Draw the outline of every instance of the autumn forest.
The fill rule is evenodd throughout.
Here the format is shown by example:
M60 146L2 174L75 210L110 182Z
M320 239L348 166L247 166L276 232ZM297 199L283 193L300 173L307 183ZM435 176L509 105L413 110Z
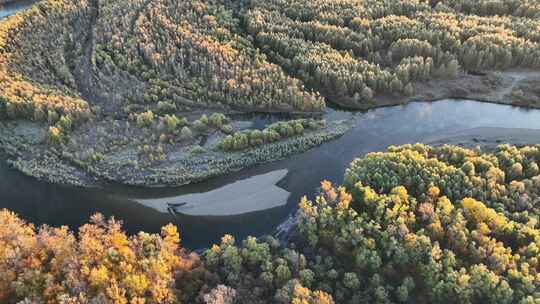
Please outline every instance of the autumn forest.
M0 21L0 155L12 169L45 183L97 189L106 182L129 187L182 187L306 153L355 131L366 110L423 101L466 99L530 109L540 108L540 0L124 0L43 0ZM524 130L512 132L513 140L472 138L457 142L445 139L438 144L397 144L358 153L337 182L324 180L296 204L286 235L237 238L226 233L219 243L197 251L182 246L182 232L176 224L164 225L160 233L127 234L119 220L96 213L81 227L35 225L9 209L0 210L0 303L49 304L285 303L300 304L367 303L494 303L539 304L540 300L540 151L538 136L524 144Z

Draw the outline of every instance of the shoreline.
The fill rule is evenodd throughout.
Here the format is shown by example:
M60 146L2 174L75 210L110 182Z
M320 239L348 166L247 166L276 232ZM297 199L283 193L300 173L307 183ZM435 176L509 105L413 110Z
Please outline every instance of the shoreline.
M328 103L332 103L339 108L349 111L367 111L373 109L404 105L414 102L435 102L446 99L464 99L487 103L508 105L532 109L540 109L540 95L533 91L534 86L540 86L540 71L524 69L511 69L506 71L487 71L481 75L477 75L462 73L459 78L451 79L436 79L426 82L419 82L415 84L415 94L409 97L396 95L376 96L375 101L370 103L356 104L341 100L332 98ZM520 100L512 94L516 91L522 91L523 95ZM529 100L529 103L524 102L523 100Z
M304 153L318 146L341 136L350 130L350 120L331 127L333 130L327 130L312 132L300 137L289 138L280 142L264 145L260 147L232 153L220 159L211 160L221 164L229 162L238 163L239 160L249 158L243 165L216 169L211 169L204 172L193 170L182 178L174 178L182 168L177 166L171 171L167 172L163 175L153 174L142 175L137 179L127 179L121 180L106 174L101 174L97 171L82 173L83 169L79 168L72 164L67 164L65 159L53 153L48 153L40 156L41 160L54 165L57 170L52 170L48 167L42 167L41 170L35 171L38 166L38 158L21 161L19 152L13 144L5 144L5 140L0 132L0 140L3 144L0 148L0 161L6 162L11 167L28 176L35 178L40 181L56 184L87 188L100 188L102 183L116 183L121 185L145 188L157 188L176 187L203 182L208 179L243 170L251 167L285 159L294 155ZM405 105L412 103L435 103L443 100L452 99L472 100L467 98L443 98L432 100L412 100L404 104L386 105L368 109L370 110ZM272 153L268 152L261 153L267 157L252 158L264 151L274 150L278 151L288 146L296 147L295 149L286 153L280 153L274 157ZM487 100L482 100L473 99L477 102L505 105L526 109L531 109L523 106ZM304 147L298 148L298 142L306 138L318 139ZM106 171L114 171L115 167L107 167ZM161 179L161 182L151 182L153 178ZM438 138L443 141L447 136L443 134ZM159 172L163 170L150 168L150 171ZM426 141L431 144L438 144L438 142ZM495 128L482 128L486 130Z
M45 148L32 150L33 147L26 142L13 142L0 131L0 159L23 174L44 182L84 188L99 188L105 183L114 183L127 186L146 188L155 188L178 187L189 184L196 184L211 178L237 172L251 167L285 159L294 155L303 153L343 135L350 129L350 120L330 122L325 129L307 132L303 135L284 139L280 141L237 152L227 152L217 151L213 148L203 155L192 155L187 150L175 151L180 154L180 159L166 161L158 166L146 168L138 172L130 171L120 172L123 165L94 167L89 165L85 168L75 165L75 161L68 158L58 152L52 152ZM10 136L11 140L18 139L18 134ZM2 131L13 131L4 126ZM28 149L25 155L22 149Z
M351 128L342 122L339 127L334 120L327 129L307 133L300 137L289 138L278 142L234 153L216 153L213 148L209 157L194 157L181 155L177 153L189 154L188 150L172 151L177 159L166 161L166 169L161 165L144 168L137 172L124 169L126 162L111 161L107 164L95 167L91 164L78 165L77 160L45 146L38 139L31 142L18 142L18 138L13 141L0 132L1 149L8 157L1 157L0 161L7 161L9 165L26 175L36 178L41 181L87 188L100 188L101 183L116 183L129 186L148 188L178 187L183 185L199 183L210 178L240 171L247 168L288 158L296 154L304 153L313 148L343 135ZM512 106L527 109L540 109L540 103L527 105L508 99L509 95L515 88L528 81L537 81L540 85L540 72L524 70L510 70L496 73L489 72L484 75L463 74L461 78L450 80L437 79L426 83L420 83L422 91L413 97L394 96L377 99L377 103L365 104L360 107L355 107L343 102L327 101L327 108L351 112L359 111L366 112L374 109L406 105L414 102L431 103L449 99L462 100L471 100L479 102ZM475 92L463 90L461 95L453 93L466 83L479 88ZM268 115L281 115L298 116L298 113L264 113ZM322 114L316 113L304 113L304 115L313 117ZM324 112L321 118L326 118L329 112ZM500 85L493 89L493 82ZM110 151L113 159L115 151ZM3 123L9 124L10 120Z
M129 137L137 135L144 139L145 134L124 134L126 143L110 148L110 142L100 137L99 128L103 128L104 133L114 134L115 129L111 125L119 121L102 116L93 127L85 126L74 132L80 137L89 133L93 141L86 142L87 146L83 147L80 142L75 143L71 150L47 146L44 142L45 134L29 122L0 121L0 125L13 125L13 130L5 127L0 132L1 150L7 153L8 157L0 157L0 161L4 161L24 174L50 183L70 185L80 187L99 187L100 183L117 183L130 186L150 188L174 187L201 182L210 178L242 170L254 166L287 158L293 155L302 153L345 134L349 128L344 125L339 126L335 125L326 130L310 132L303 135L239 152L225 153L216 150L215 146L193 143L188 146L171 146L166 159L160 163L142 164L137 163L135 144L140 138ZM416 93L411 96L396 95L376 96L372 102L355 104L338 96L327 98L327 108L335 107L350 112L405 105L415 102L434 102L447 99L460 99L532 109L540 108L540 93L534 89L540 86L540 71L521 69L511 69L503 72L487 71L479 73L468 73L462 72L454 79L433 79L426 82L418 82L414 84ZM318 116L327 117L329 112L262 111L256 109L250 114L263 113L270 115L282 115L312 117ZM88 149L94 150L92 144L103 147L102 151L96 148L96 153L105 160L94 161L72 155L84 153ZM204 148L203 155L195 155L193 148ZM0 0L0 4L23 2L15 0ZM240 115L244 115L242 108L230 112ZM155 151L150 151L152 158Z
M455 132L445 133L427 138L421 143L435 147L450 145L470 149L478 147L485 153L490 153L498 146L504 144L508 144L519 147L534 145L540 145L540 129L507 128L493 127L478 127ZM299 211L297 210L292 213L281 223L275 228L271 235L279 239L285 246L298 241L298 232L296 228L299 222ZM320 188L316 188L314 193L320 192ZM418 101L422 103L428 101Z
M455 132L438 135L427 138L425 142L428 145L434 146L451 145L468 148L480 147L485 153L495 149L498 145L507 144L513 145L519 147L523 146L540 144L540 129L530 129L516 128L516 129L496 127L479 127Z

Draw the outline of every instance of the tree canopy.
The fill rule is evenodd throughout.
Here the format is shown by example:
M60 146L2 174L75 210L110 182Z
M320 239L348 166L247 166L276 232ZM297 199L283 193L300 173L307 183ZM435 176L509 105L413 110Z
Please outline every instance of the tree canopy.
M161 235L140 234L129 237L122 232L119 222L96 216L75 235L65 228L35 227L24 222L8 211L0 212L0 271L4 274L0 279L0 301L8 303L169 303L306 303L311 304L358 303L537 303L540 299L540 231L538 224L540 190L540 146L522 147L502 146L489 153L450 146L432 147L421 145L405 145L356 159L347 170L342 187L323 180L315 200L301 199L297 221L290 242L281 242L271 237L259 239L250 237L238 243L229 235L200 255L181 249L177 229L170 225L163 228Z

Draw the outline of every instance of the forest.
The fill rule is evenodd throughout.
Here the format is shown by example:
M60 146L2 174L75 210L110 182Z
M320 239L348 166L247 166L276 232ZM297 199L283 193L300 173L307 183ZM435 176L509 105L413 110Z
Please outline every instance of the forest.
M283 303L305 304L354 303L509 303L532 304L540 301L540 231L537 224L540 211L540 145L519 147L503 145L489 152L452 146L433 147L417 144L390 148L385 152L372 153L353 161L346 172L342 186L324 180L314 200L302 199L299 203L296 227L288 240L249 237L238 242L231 235L225 235L220 243L199 254L182 249L178 229L172 225L164 226L160 235L143 233L127 237L119 222L96 215L75 234L66 227L35 227L6 210L0 212L0 287L0 302L7 303Z
M328 116L328 107L362 110L405 103L415 99L466 98L540 108L540 0L532 0L166 0L44 0L0 22L0 150L13 168L47 182L94 187L97 180L133 186L181 186L301 153L346 134L352 123ZM459 303L540 304L540 145L519 146L501 145L488 149L416 144L390 147L384 152L372 152L353 161L338 184L323 180L318 190L299 200L294 226L285 237L269 236L237 240L230 234L200 253L182 247L182 234L174 224L164 226L159 233L126 234L121 221L96 214L75 232L67 227L36 226L9 210L0 211L0 303L96 304L101 303L131 304L204 303L208 304ZM273 117L260 126L251 122L264 115Z
M202 147L198 144L209 136L224 139L228 135L243 131L227 116L242 113L294 113L318 119L325 106L323 98L313 91L305 89L300 81L287 75L279 66L271 63L253 46L252 42L239 34L239 20L232 16L231 10L217 3L197 1L150 1L79 1L52 0L40 2L30 9L2 21L0 32L0 83L4 89L0 93L0 115L6 123L5 128L31 127L30 146L22 144L19 136L3 135L18 169L30 175L41 177L39 172L56 170L65 175L59 182L83 185L96 178L110 179L125 183L152 184L174 179L171 183L189 183L203 176L229 172L235 164L217 165L233 157L213 143ZM342 128L334 126L319 128L313 132L300 132L285 144L277 138L271 142L287 146L294 141L300 151L314 147L305 143L315 134L328 139L338 136ZM156 171L169 167L174 154L179 154L193 169L178 168L168 175L161 175L155 180ZM63 164L61 169L47 167L50 162ZM255 162L270 160L271 156L259 156ZM129 151L128 155L117 157L119 151ZM284 149L277 154L287 156L289 149Z
M538 2L532 1L377 1L294 1L275 0L271 1L253 1L245 17L248 32L253 36L258 46L275 62L332 101L352 106L364 103L372 103L377 96L392 94L414 96L415 83L440 78L452 79L459 76L460 71L475 72L523 67L538 68L538 31L528 30L537 27Z
M419 0L363 0L318 1L294 0L246 1L212 0L172 1L47 0L0 22L0 121L6 131L1 137L17 168L29 175L60 183L87 185L96 179L105 179L127 184L152 185L188 183L238 169L222 164L241 151L251 151L258 156L247 163L259 163L272 160L262 154L263 148L285 142L298 153L314 147L306 137L319 135L329 140L343 133L343 123L316 121L321 126L281 137L255 134L256 139L247 144L243 135L252 131L238 126L237 113L289 113L281 122L293 124L299 119L319 119L329 104L359 109L398 104L414 99L428 100L459 97L536 107L540 107L540 93L535 89L539 83L540 51L538 29L539 1L499 0L495 1ZM179 155L191 169L174 168L165 173ZM16 131L20 129L28 130L23 141ZM282 148L279 155L287 156L293 149ZM529 73L514 79L510 73ZM54 178L42 172L58 172Z

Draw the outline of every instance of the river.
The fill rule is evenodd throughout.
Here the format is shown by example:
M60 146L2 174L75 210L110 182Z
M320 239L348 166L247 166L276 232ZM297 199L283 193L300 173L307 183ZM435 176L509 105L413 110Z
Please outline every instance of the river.
M103 189L83 189L44 183L23 175L0 161L0 207L12 210L25 219L34 223L56 226L66 225L73 229L88 221L89 217L96 212L122 220L127 233L135 233L139 231L158 232L163 225L171 222L179 226L184 247L195 249L204 248L218 241L222 235L229 233L240 239L250 235L258 236L272 233L297 207L297 203L303 195L313 196L321 180L325 179L339 183L347 166L354 158L373 151L381 151L392 145L421 142L439 142L446 137L456 136L467 130L479 133L489 133L496 138L499 130L484 128L502 128L534 137L540 134L540 110L528 110L509 106L462 100L445 100L432 103L414 102L407 105L376 109L362 113L353 113L332 109L328 109L327 119L346 118L354 120L354 127L342 137L305 153L280 161L247 169L240 172L212 179L202 183L176 188L164 188L146 189L107 184ZM179 213L171 212L170 204L176 205ZM260 126L260 118L253 123ZM5 13L0 10L0 16Z

